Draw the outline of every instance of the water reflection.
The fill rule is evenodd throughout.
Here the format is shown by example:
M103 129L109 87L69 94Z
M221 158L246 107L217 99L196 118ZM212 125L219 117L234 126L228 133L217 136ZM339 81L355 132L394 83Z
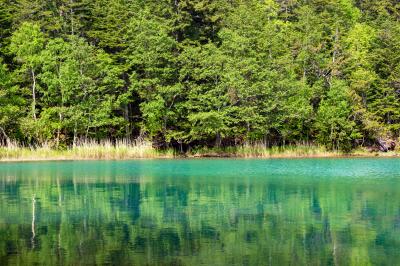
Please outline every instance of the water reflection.
M102 264L125 265L366 265L396 265L400 259L400 203L399 160L344 160L252 161L218 160L214 161L145 161L123 162L85 162L6 164L0 164L0 265L53 265L58 264L71 265Z

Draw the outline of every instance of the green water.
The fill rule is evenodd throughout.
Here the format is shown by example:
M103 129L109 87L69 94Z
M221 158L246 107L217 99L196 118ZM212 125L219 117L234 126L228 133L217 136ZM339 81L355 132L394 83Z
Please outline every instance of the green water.
M89 161L85 162L0 163L0 265L90 265L94 264L131 265L400 265L400 159L316 159L294 160L211 160Z

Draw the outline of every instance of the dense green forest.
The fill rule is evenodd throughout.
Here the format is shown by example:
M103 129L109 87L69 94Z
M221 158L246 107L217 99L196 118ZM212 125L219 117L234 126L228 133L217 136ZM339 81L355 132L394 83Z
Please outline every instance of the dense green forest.
M231 146L246 143L262 142L269 146L305 143L316 143L331 149L349 150L357 146L371 146L382 140L397 140L400 134L400 3L395 0L151 0L0 0L0 138L3 144L12 139L26 145L46 143L55 147L68 147L80 139L149 139L158 147Z

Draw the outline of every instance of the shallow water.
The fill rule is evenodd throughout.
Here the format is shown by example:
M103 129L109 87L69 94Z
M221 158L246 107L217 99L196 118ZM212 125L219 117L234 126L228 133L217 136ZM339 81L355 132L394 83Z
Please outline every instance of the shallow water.
M86 161L70 162L0 163L0 265L89 265L93 264L134 265L398 265L400 261L400 159L339 159L265 160L203 159L199 160Z

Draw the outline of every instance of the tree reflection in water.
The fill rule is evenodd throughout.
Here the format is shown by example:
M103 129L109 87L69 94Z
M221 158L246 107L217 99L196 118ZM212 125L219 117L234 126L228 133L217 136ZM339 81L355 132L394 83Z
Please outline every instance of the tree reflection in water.
M347 177L346 173L366 162L344 161L339 163L344 172L333 175L334 171L322 173L315 170L315 160L298 161L298 172L267 170L283 168L282 161L268 161L269 167L255 170L265 164L259 161L206 161L201 163L188 161L120 162L83 162L12 164L0 165L0 264L36 264L46 265L62 264L69 265L92 264L138 265L157 264L188 265L204 264L209 265L365 265L369 264L394 265L400 260L400 184L395 173L399 170L397 161L387 162L384 167L391 167L392 171L385 170L378 176L376 171L357 177ZM221 169L215 172L218 162L220 168L225 168L227 175L221 175ZM313 168L317 173L304 171L305 167ZM333 167L323 160L324 167ZM297 162L291 162L289 166L295 167Z

